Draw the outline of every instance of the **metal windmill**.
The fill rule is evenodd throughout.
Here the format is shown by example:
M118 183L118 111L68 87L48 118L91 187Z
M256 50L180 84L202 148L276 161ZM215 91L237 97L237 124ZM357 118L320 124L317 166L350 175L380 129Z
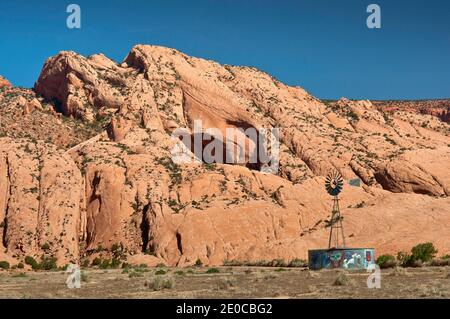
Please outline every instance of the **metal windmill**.
M330 221L329 249L336 248L345 248L346 246L341 214L340 213L339 203L339 199L338 195L342 190L344 183L343 179L340 173L335 171L327 175L325 185L327 191L333 198L333 206L332 213Z

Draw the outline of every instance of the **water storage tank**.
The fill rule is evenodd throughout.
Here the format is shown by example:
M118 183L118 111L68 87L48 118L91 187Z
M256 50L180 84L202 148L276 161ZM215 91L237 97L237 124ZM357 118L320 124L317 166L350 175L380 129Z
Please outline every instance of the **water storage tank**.
M308 254L309 266L310 270L331 269L366 270L371 264L375 264L375 250L372 248L342 248L344 249L316 250L309 250Z

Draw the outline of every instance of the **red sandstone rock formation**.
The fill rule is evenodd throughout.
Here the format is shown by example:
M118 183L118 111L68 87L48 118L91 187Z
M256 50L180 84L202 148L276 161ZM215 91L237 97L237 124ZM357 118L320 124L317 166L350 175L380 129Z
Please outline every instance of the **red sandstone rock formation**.
M85 58L73 52L63 52L47 60L35 86L35 92L17 89L13 95L0 93L1 116L0 161L0 217L3 237L0 258L17 262L28 256L54 255L61 265L72 261L79 262L101 256L136 263L179 265L193 265L199 258L204 264L217 265L227 260L256 261L260 260L306 258L308 249L326 247L328 230L325 226L332 204L323 187L324 177L331 169L338 169L345 179L362 178L362 187L345 186L341 199L349 245L376 247L379 253L392 253L409 249L418 242L433 241L442 254L450 251L450 141L448 125L434 116L400 111L390 114L381 111L369 101L353 101L342 99L335 103L323 103L299 87L290 87L253 68L224 66L163 47L137 45L120 65L100 54ZM216 128L222 133L231 127L280 128L280 166L277 174L261 173L248 163L248 156L243 162L213 165L173 163L170 150L178 143L169 136L175 128L184 128L193 133L193 122L200 118L205 128ZM251 149L252 139L244 138L241 147ZM18 104L25 117L17 116Z

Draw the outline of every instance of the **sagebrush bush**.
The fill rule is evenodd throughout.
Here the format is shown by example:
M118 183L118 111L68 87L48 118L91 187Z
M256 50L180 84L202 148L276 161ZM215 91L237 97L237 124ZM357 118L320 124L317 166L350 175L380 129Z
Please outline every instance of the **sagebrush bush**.
M438 258L431 260L430 265L431 266L437 267L450 266L450 259Z
M100 269L106 269L110 268L111 264L110 260L109 259L106 259L102 260L102 261L99 266Z
M158 269L155 273L155 275L165 275L166 273L167 272L163 269Z
M205 272L209 274L218 273L220 272L219 269L215 268L210 268Z
M35 270L39 269L39 265L37 261L32 257L30 256L26 256L25 259L25 264L29 265L31 266L33 270Z
M43 256L41 257L41 261L39 264L33 257L29 256L26 256L25 260L25 264L29 265L31 266L33 270L53 270L57 269L57 260L55 257Z
M397 265L397 262L394 256L388 254L386 255L382 255L378 257L376 262L381 269L393 268L394 267Z
M294 259L292 260L291 260L288 266L291 267L298 268L302 267L306 267L308 266L308 262L304 260L300 259Z
M39 265L39 269L48 270L52 270L57 269L57 259L54 257L42 257L41 262Z
M131 271L128 276L130 278L142 277L145 275L141 272L135 271Z
M0 269L9 269L10 267L10 266L9 262L5 261L0 261Z
M427 262L433 259L436 255L438 251L437 250L432 243L428 242L430 243L424 243L414 246L411 251L413 260L417 261L418 260L422 261L423 262Z
M347 273L343 272L340 272L333 284L335 286L352 286L355 284L354 280L349 277Z
M120 260L116 258L112 258L110 266L110 268L119 268L121 264L121 261Z
M175 284L175 282L173 278L169 276L159 276L145 282L145 286L146 286L155 291L159 291L165 289L170 289L174 288Z
M83 271L81 273L81 281L84 282L89 282L89 278L87 273Z
M95 257L92 262L92 266L97 266L101 264L102 263L102 259L98 257Z

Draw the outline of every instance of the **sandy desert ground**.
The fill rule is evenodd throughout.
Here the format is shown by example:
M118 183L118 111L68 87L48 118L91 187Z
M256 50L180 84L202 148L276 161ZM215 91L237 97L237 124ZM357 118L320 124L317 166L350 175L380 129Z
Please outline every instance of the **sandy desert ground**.
M68 289L65 282L68 274L61 272L34 272L4 271L0 273L0 298L197 298L391 298L450 298L450 267L408 268L382 270L381 289L368 289L366 283L369 274L364 272L345 273L349 282L342 281L343 285L336 285L335 281L343 272L336 270L312 272L304 268L268 268L224 267L222 268L202 268L166 269L166 274L155 274L162 269L136 269L125 271L121 269L105 270L83 270L83 279L80 289ZM162 281L169 280L171 285L154 286L155 277ZM210 273L217 269L219 273Z

